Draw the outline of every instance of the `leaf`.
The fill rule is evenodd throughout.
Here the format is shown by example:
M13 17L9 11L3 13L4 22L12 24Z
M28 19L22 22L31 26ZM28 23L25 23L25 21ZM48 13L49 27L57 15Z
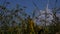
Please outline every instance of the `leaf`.
M27 8L25 5L23 8Z
M10 2L5 2L8 4L10 4Z
M5 10L6 8L7 7L1 6L0 7L1 9Z
M0 16L0 20L4 19L2 18L4 17Z
M15 14L16 13L20 10L15 10Z
M21 9L20 7L20 11L23 11L22 7Z

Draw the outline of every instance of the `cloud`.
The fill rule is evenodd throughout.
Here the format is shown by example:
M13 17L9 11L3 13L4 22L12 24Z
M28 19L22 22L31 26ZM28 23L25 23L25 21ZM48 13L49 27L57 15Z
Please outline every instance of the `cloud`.
M45 10L41 10L35 14L37 14L36 18L37 17L39 19L35 19L35 21L37 24L38 25L44 25L46 20L47 23L45 24L48 25L52 22L50 21L53 20L53 14L50 9L48 9L46 19L45 18Z

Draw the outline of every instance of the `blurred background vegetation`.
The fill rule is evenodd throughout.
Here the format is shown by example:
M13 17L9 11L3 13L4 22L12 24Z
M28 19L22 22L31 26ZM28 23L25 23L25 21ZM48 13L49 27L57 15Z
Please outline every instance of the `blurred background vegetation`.
M52 11L53 13L53 17L52 24L51 24L48 26L40 26L35 23L34 22L33 18L36 16L34 16L35 12L34 14L35 11L33 9L32 13L33 11L32 19L31 16L26 13L25 10L27 7L26 6L20 7L19 4L16 4L16 7L11 10L7 9L6 6L7 5L11 4L9 3L11 2L4 2L3 5L0 5L0 34L54 34L58 33L56 34L60 33L60 22L59 17L56 16L56 12L60 10L60 8L56 8L56 6L54 7ZM37 6L33 3L36 7L37 7ZM35 8L37 9L39 8ZM57 2L57 1L56 0L56 2Z

